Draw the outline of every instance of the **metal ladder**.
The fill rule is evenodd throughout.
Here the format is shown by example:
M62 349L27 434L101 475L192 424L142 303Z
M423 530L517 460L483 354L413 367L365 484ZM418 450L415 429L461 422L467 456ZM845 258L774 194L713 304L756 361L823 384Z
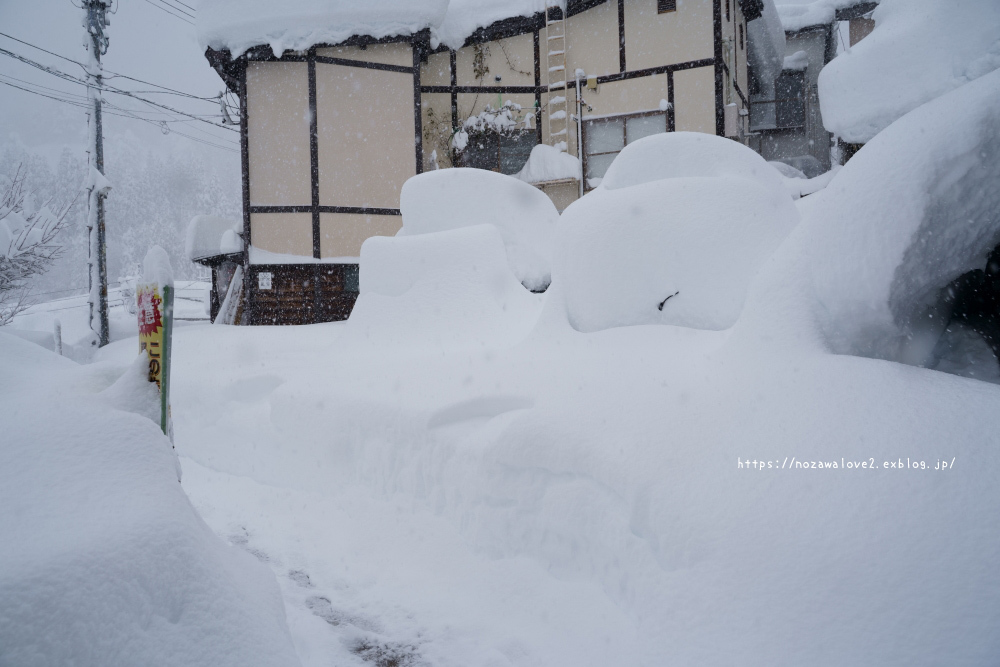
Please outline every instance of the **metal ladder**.
M549 96L547 110L549 142L564 152L568 151L569 109L566 64L566 49L567 43L566 34L565 11L557 0L549 0L546 9L546 21L548 84Z

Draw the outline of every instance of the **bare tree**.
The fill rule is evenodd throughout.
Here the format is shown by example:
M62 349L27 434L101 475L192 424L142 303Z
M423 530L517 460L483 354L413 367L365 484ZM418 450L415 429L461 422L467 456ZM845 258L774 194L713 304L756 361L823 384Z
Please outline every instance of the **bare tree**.
M63 227L72 202L55 214L48 207L49 201L36 209L31 205L30 194L24 189L25 173L19 166L14 176L5 183L0 183L0 326L6 325L19 313L31 306L29 295L31 279L45 272L61 252L61 247L54 242Z

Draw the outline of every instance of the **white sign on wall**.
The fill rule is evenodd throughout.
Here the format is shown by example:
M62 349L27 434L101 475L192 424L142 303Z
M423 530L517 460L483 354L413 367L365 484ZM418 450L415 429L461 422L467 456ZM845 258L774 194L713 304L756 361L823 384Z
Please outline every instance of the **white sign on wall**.
M258 286L260 290L268 290L272 289L272 272L262 272L258 274Z

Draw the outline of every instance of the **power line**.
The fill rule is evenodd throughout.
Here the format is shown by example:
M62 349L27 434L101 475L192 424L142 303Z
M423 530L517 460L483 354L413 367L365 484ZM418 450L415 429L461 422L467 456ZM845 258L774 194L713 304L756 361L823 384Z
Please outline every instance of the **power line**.
M32 90L0 79L0 83L27 92L56 101L65 103L83 109L88 109L90 104L62 98ZM187 121L157 121L137 116L129 110L118 107L112 107L123 113L111 111L105 112L109 115L126 118L130 118L148 123L152 125L161 127L160 122L189 122ZM236 148L215 143L201 138L195 137L170 127L169 131L196 142L200 143L235 153L239 152ZM225 141L218 137L217 141Z
M193 22L179 15L172 12L164 7L149 0L144 0L150 5L157 8L166 13L180 20L193 26L195 25Z
M126 90L108 86L105 84L100 87L100 90L136 99L148 105L156 107L224 129L228 131L237 132L237 130L192 114L181 111L160 103L148 100ZM47 73L77 84L90 87L88 83L63 71L41 64L17 53L0 48L0 54L13 58Z
M172 9L189 17L193 20L195 19L195 15L193 13L186 11L180 7L177 6L177 3L173 2L170 0L156 0L159 2L166 5ZM192 12L197 11L192 9Z
M200 100L213 103L217 102L218 97L203 97L180 91L158 84L126 75L106 69L105 73L113 76L105 76L105 79L118 78L122 78L139 83L161 89L170 93L192 99ZM2 36L45 53L56 57L84 68L83 64L73 59L48 50L5 33L0 32L0 36ZM145 91L131 91L134 92L147 92Z

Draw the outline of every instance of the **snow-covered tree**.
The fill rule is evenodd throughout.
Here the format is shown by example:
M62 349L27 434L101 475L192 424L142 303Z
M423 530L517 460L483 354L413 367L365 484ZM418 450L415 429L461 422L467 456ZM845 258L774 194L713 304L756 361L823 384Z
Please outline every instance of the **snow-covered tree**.
M20 312L30 306L28 297L32 279L45 272L60 253L61 247L55 242L72 204L63 207L54 212L49 207L51 200L36 209L32 195L24 189L25 173L20 167L11 178L0 184L0 326L7 324Z

